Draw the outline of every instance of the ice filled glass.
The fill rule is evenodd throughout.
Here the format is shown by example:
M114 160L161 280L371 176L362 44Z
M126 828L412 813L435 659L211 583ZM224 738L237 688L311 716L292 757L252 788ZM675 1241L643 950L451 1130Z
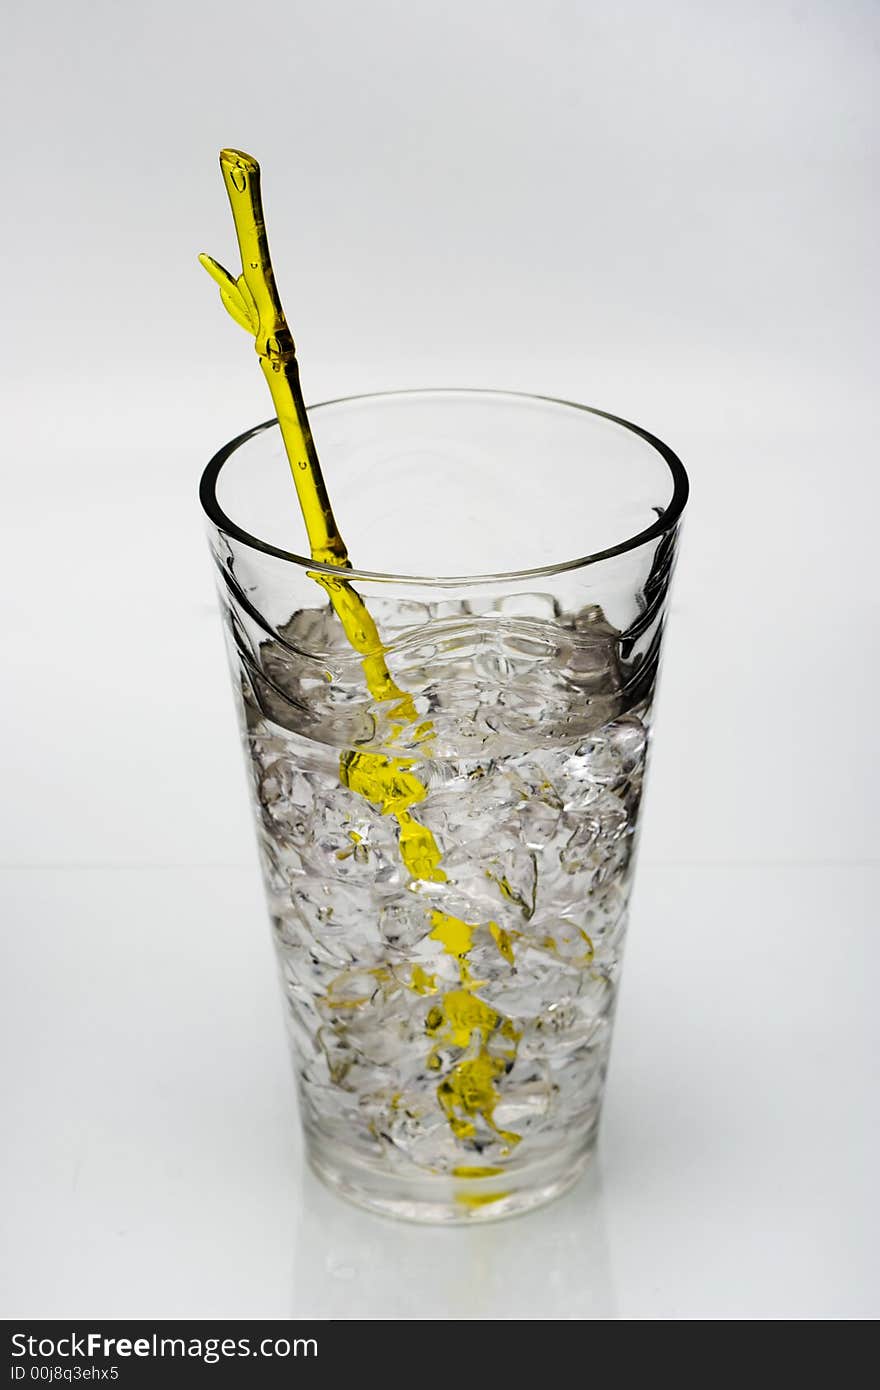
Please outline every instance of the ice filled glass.
M328 402L309 411L312 432L355 567L343 573L382 645L354 647L339 617L339 569L311 559L276 421L259 426L220 450L201 482L253 792L258 838L310 1162L328 1184L372 1210L425 1221L477 1222L524 1210L561 1193L577 1178L596 1142L621 965L663 625L688 479L675 454L645 430L584 406L511 393L425 390Z

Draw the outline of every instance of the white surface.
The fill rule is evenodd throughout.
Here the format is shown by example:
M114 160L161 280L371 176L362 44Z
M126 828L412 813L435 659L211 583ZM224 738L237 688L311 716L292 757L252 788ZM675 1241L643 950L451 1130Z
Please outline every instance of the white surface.
M3 989L6 1219L1 1315L860 1317L879 1313L877 1202L877 889L877 477L873 385L877 217L867 174L877 150L878 11L867 3L620 4L599 15L581 4L266 4L266 33L273 34L273 102L261 104L247 80L224 86L241 27L238 8L159 3L150 10L18 6L7 25L0 102L8 102L14 166L5 307L3 573ZM312 400L360 389L455 382L567 394L638 420L674 445L694 485L671 619L641 863L599 1162L583 1186L546 1212L482 1231L424 1232L369 1218L335 1201L303 1173L240 759L195 485L207 453L269 410L247 340L226 320L193 256L201 248L231 262L232 233L214 157L223 142L249 146L262 159L275 257Z
M8 1094L13 1095L8 1162L15 1177L9 1248L16 1256L3 1297L5 1316L249 1316L542 1318L629 1317L848 1317L876 1315L876 1012L870 927L880 881L876 868L643 867L620 1010L599 1159L577 1189L545 1211L482 1229L434 1230L372 1218L337 1200L303 1171L260 891L249 869L8 870L0 878L4 903L21 932L17 989L3 1010Z

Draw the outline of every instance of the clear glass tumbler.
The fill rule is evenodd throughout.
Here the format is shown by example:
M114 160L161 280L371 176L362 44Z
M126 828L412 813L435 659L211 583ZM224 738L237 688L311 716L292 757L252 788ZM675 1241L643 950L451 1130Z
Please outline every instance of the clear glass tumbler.
M276 421L266 422L230 443L209 464L201 483L252 784L259 842L311 1165L329 1185L371 1209L413 1219L461 1223L496 1218L540 1204L567 1188L580 1173L596 1141L620 969L665 610L688 483L676 455L646 431L602 412L559 401L500 392L424 391L374 395L322 404L309 412L319 456L354 567L344 573L378 629L382 648L364 657L350 645L323 586L341 572L311 562ZM392 682L376 699L367 688L368 664L385 662Z

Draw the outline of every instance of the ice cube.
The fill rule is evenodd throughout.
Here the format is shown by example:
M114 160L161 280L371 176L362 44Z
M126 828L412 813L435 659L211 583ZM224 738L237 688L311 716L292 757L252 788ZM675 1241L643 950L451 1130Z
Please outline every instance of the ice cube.
M489 981L479 989L480 996L501 1015L512 1020L517 1028L555 1004L574 999L581 987L580 970L533 949L529 940L524 938L516 945L516 969Z
M480 917L493 916L503 925L508 921L528 920L534 914L537 886L537 863L535 854L508 832L499 827L495 834L472 845L453 848L444 859L443 864L450 885L473 903L480 905Z
M337 787L316 797L312 836L301 849L304 865L309 872L325 879L345 881L355 885L393 892L408 878L398 852L395 821L392 817L379 815L363 798Z
M404 953L411 950L431 932L432 926L428 909L423 902L409 896L390 900L380 910L378 920L378 930L383 941L396 952Z
M490 761L473 765L437 786L438 777L436 771L427 801L419 808L418 817L432 832L444 851L482 839L494 832L499 822L522 801L525 790L516 774L509 775Z
M313 839L314 831L315 794L309 778L286 757L276 757L258 773L256 783L256 797L266 829L275 840L298 848L306 845Z
M648 739L648 729L639 717L631 713L607 725L603 731L603 737L607 748L616 760L623 774L629 776L635 771L641 769L647 751Z
M555 1068L572 1050L581 1050L589 1043L599 1040L610 1026L609 1020L578 1008L577 998L567 998L551 1004L525 1023L519 1055L524 1060L529 1057L548 1057Z
M511 1073L504 1079L500 1091L500 1097L493 1110L493 1121L501 1129L516 1131L522 1141L526 1141L531 1130L540 1129L552 1112L556 1090L550 1069L543 1060L532 1057L518 1057Z
M589 800L575 807L569 800L560 824L560 830L568 833L565 846L560 853L560 859L569 874L579 872L598 859L604 858L611 846L625 836L630 827L627 806L613 793L601 788Z
M580 745L564 764L563 771L566 787L566 805L588 802L591 798L590 788L621 789L626 782L640 781L647 747L647 729L639 718L630 714L607 724Z

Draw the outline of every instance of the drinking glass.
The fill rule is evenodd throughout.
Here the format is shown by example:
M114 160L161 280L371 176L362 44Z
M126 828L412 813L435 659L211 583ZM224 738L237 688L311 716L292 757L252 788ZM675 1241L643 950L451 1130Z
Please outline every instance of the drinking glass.
M312 433L353 567L344 571L312 562L276 420L257 426L225 446L205 469L201 486L252 789L258 839L310 1164L330 1186L370 1209L421 1221L470 1222L497 1218L541 1204L574 1183L596 1143L619 980L665 612L688 482L677 456L647 431L601 411L562 401L505 392L433 390L388 393L328 402L310 410ZM352 646L329 598L341 578L376 626L372 650Z

